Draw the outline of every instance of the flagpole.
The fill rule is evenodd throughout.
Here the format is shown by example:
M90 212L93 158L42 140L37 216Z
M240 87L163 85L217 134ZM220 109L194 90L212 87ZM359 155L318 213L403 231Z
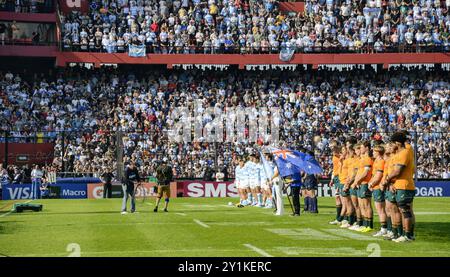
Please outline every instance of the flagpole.
M276 199L277 195L273 192L276 192L276 190L272 189L273 187L272 180L269 180L269 178L266 179L271 183L269 183L271 187L272 194L272 204L274 204L276 211L278 208L276 203ZM261 150L262 149L258 149L258 151L260 155L261 162L262 162L266 159L262 156L264 155ZM266 168L265 164L263 164L263 168L266 176L267 177L269 176Z
M294 215L295 212L291 201L288 193L287 192L287 187L286 189L286 193L288 201L290 205L291 209ZM282 182L284 188L284 183L282 180ZM288 185L289 188L291 185ZM292 190L291 191L292 193Z

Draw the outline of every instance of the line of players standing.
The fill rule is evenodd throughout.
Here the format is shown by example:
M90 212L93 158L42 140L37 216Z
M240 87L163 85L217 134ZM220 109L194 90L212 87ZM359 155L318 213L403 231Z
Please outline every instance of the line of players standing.
M268 176L270 174L264 167L258 155L252 154L247 161L242 157L238 158L238 164L235 169L235 185L238 190L240 198L240 205L245 206L255 206L265 208L273 208L272 198L273 196L269 181L272 176ZM270 165L273 169L273 164L271 161Z
M274 203L279 203L276 205L283 205L281 198L279 202L273 201L277 196L282 194L281 191L286 191L288 185L291 189L293 211L292 216L296 216L300 215L300 195L304 196L304 212L318 213L317 196L316 192L318 181L315 175L311 174L305 174L300 172L295 176L280 176L271 154L265 153L264 156L267 163L264 165L259 156L255 154L250 155L247 160L244 156L237 159L238 164L235 169L235 185L238 191L240 198L239 206L254 206L264 208L274 208ZM283 182L281 182L280 177L282 177ZM280 216L281 214L274 211Z

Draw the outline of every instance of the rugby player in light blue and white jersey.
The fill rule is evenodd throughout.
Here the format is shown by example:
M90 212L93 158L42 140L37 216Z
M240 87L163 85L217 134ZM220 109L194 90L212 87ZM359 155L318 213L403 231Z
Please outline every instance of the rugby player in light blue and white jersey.
M266 176L264 167L259 156L255 156L255 162L258 174L258 183L255 189L256 191L257 198L258 202L258 207L264 207L265 205L263 197L264 193L265 195L264 191L267 187L268 186L267 181L267 176ZM265 189L262 189L263 185Z
M267 208L273 208L272 187L271 180L274 174L275 166L273 162L272 161L272 157L268 154L264 154L266 159L267 163L265 164L261 162L262 167L261 183L261 187L263 195L263 199L264 207Z
M239 157L241 158L238 158L238 164L235 169L235 187L237 188L240 198L240 205L247 205L247 198L248 178L247 173L245 165L245 160L243 157Z
M247 186L248 184L247 191L247 197L248 195L247 201L247 205L257 205L256 194L255 196L253 187L254 188L258 182L258 177L257 172L256 165L254 162L254 155L251 155L249 159L245 164L245 170L247 174Z
M250 164L251 166L249 172L249 181L251 192L253 197L252 206L261 206L262 204L261 184L260 183L260 171L264 169L259 165L259 161L258 157L254 154L253 155L252 153L251 158L252 163Z

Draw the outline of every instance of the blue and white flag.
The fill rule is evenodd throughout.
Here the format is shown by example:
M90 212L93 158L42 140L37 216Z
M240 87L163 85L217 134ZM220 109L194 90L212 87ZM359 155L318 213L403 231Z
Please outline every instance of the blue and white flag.
M289 62L293 58L295 51L295 49L293 49L286 47L288 48L282 48L279 54L279 59L284 62Z
M130 57L145 57L146 55L146 49L145 45L134 45L130 44L128 53Z
M274 169L272 165L268 162L263 153L260 152L262 151L259 151L260 157L263 167L265 175L268 179L270 179L272 178L274 174Z

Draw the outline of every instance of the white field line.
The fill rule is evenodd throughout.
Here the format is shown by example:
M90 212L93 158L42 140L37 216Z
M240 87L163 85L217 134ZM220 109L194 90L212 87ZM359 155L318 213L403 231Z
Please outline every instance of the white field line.
M323 241L328 240L344 240L344 238L326 233L319 230L314 229L310 228L293 228L283 229L278 228L274 229L264 229L266 230L273 233L278 235L287 237L294 240L319 240Z
M265 251L250 244L242 244L246 247L252 250L265 257L274 257Z
M280 225L280 223L276 222L265 222L259 221L261 222L233 222L225 221L223 222L213 222L209 223L210 225L225 226L251 226L249 225L256 226L267 226L276 225Z
M0 215L0 219L2 217L4 217L12 213L13 211L13 209L10 210L10 211L4 214ZM25 202L22 203L26 204L31 202L32 201L34 200L29 200Z
M176 215L185 216L188 214L182 213L175 213Z
M80 223L58 224L39 224L32 227L35 228L64 227L72 226L74 227L89 226L93 227L104 226L111 226L144 225L163 225L161 226L168 225L187 225L200 224L196 222L118 222L116 223ZM290 225L290 222L272 222L268 223L262 222L212 222L207 226L211 225L224 226L257 226ZM25 229L23 232L27 232Z
M326 248L315 248L293 247L276 247L275 250L282 252L287 255L295 256L306 255L316 256L318 255L333 256L337 255L344 256L367 256L369 253L365 251L352 248L348 247Z
M351 248L316 248L282 247L275 247L270 249L277 252L281 252L285 255L275 255L278 256L304 256L305 254L313 256L321 255L330 256L356 256L360 255L362 256L370 254L370 253L363 250L359 250ZM88 256L92 255L101 256L113 256L119 254L126 254L129 256L140 254L155 253L178 253L201 252L232 252L234 253L238 251L245 252L254 252L254 248L244 249L210 249L207 248L203 249L167 249L145 250L137 250L133 251L125 250L97 251L81 251L81 256ZM16 254L10 256L12 257L54 257L67 256L68 252L61 252L57 253L36 253ZM448 256L448 251L440 250L435 250L429 251L425 250L421 250L420 253L427 254L440 254L444 256ZM390 253L403 253L403 250L383 250L383 253L389 252Z
M198 252L202 253L203 252L231 252L235 253L236 251L253 252L253 250L233 249L210 249L204 248L206 249L167 249L145 250L137 250L133 251L125 250L98 251L81 251L81 256L99 255L106 256L111 256L119 254L127 254L128 256L132 256L138 254L166 253L170 253L177 252L181 253ZM36 253L18 254L12 256L16 257L52 257L67 256L68 252L61 252L57 253L43 253L45 254Z
M194 222L201 226L205 228L210 228L210 226L204 223L199 220L195 219L193 219Z

